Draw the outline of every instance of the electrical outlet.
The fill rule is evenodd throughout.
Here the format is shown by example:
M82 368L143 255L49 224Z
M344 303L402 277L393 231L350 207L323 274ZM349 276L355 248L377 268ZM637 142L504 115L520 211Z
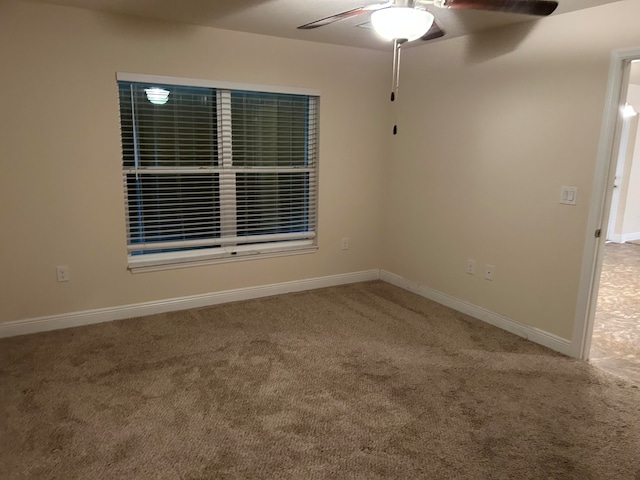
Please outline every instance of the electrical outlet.
M57 281L60 282L66 282L70 280L70 271L69 267L65 265L60 265L62 266L57 266Z
M485 271L484 278L491 281L494 279L495 270L495 266L488 264L485 267Z
M470 275L475 275L475 260L469 259L468 258L467 263L466 273Z
M342 250L347 250L349 247L349 240L346 236L345 238L342 238L341 242L341 246Z

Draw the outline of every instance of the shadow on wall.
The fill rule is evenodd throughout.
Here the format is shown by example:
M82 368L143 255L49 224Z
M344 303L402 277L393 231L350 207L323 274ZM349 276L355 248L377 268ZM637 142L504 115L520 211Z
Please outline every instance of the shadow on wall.
M471 34L468 36L465 51L465 62L472 64L481 63L494 58L504 55L513 51L520 45L537 24L536 20L491 29Z
M134 2L129 2L125 10L116 2L101 2L95 8L101 12L115 14L108 17L109 26L128 31L139 33L143 23L145 35L169 30L173 33L190 30L190 25L214 25L215 22L242 11L254 8L259 5L267 3L272 0L194 0L178 2L174 0L141 0ZM153 21L141 22L150 19L171 22L166 24L158 23Z

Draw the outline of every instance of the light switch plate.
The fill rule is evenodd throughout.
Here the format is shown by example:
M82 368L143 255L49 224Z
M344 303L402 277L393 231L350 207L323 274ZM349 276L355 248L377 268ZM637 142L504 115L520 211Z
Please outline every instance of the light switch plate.
M562 186L561 189L560 199L559 203L567 205L576 205L578 187L570 186Z

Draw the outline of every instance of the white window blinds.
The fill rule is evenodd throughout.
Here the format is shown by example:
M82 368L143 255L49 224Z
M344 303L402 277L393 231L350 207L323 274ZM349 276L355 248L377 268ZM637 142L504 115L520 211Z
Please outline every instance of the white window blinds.
M318 96L293 93L269 92L166 83L118 80L119 91L127 236L130 264L151 265L232 256L246 252L256 253L293 250L315 245L317 213Z

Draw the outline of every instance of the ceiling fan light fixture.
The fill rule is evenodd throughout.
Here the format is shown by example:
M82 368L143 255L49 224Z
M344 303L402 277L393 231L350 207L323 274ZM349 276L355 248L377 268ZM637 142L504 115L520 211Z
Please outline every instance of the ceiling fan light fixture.
M430 13L426 11L408 7L389 7L372 12L371 21L374 31L387 40L402 39L409 41L416 40L428 32L432 25L435 17Z

